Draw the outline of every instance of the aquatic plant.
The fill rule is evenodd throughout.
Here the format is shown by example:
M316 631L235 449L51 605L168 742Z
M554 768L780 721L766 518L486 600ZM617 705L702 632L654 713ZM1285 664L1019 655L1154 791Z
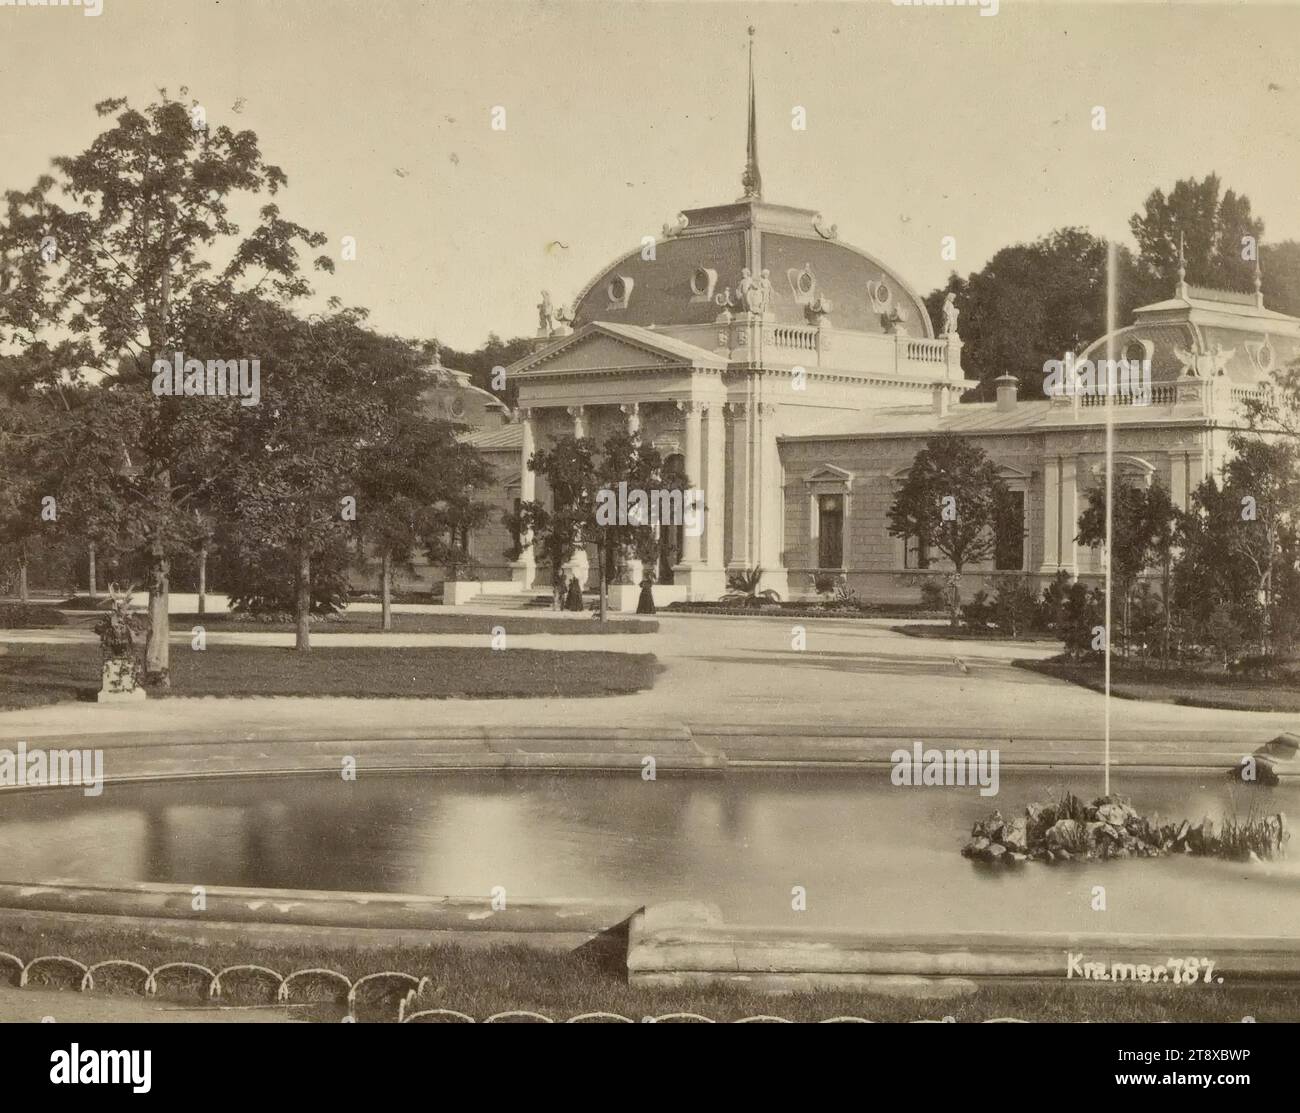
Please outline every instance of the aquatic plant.
M980 862L1013 865L1030 860L1051 862L1162 856L1179 853L1241 861L1281 857L1291 836L1284 813L1256 814L1253 804L1245 816L1238 815L1234 798L1232 815L1225 817L1218 829L1207 816L1194 826L1189 821L1161 824L1158 816L1149 819L1138 814L1128 799L1114 794L1095 798L1089 805L1067 790L1056 799L1027 805L1023 819L1005 820L998 810L973 825L970 839L962 849L962 855Z

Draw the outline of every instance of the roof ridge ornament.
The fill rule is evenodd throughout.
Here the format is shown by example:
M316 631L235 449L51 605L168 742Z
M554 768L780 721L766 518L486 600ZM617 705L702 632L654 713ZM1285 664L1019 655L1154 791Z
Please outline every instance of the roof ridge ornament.
M745 169L742 175L743 196L740 200L762 199L762 181L758 163L756 125L755 89L753 63L753 41L755 33L755 27L750 25L748 29L749 41L748 127L747 134L747 156Z
M663 224L663 234L664 238L671 238L684 232L689 225L689 220L685 213L679 212L674 222Z
M824 239L833 240L838 238L838 230L837 225L833 224L827 225L822 214L819 212L814 215L812 221L812 225L817 234Z
M1256 308L1264 309L1261 250L1257 241L1254 245L1254 267L1253 286Z

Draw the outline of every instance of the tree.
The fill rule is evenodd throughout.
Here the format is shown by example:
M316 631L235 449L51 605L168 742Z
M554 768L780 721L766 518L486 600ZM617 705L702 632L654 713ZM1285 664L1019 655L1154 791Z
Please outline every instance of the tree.
M607 568L609 556L633 549L644 555L655 537L656 525L648 505L643 515L632 511L612 519L607 512L611 493L617 494L620 483L625 483L629 492L642 491L648 495L665 490L660 453L627 433L614 433L600 446L591 438L562 437L550 447L534 452L528 467L545 478L552 493L551 505L535 500L521 504L517 515L507 515L507 524L521 536L531 533L533 542L551 566L555 608L562 606L562 566L571 558L579 545L591 540L597 546L601 621L607 614Z
M959 580L966 567L993 557L999 533L1008 528L1023 529L1022 524L1012 520L1014 505L995 465L981 449L957 434L944 433L928 439L924 448L916 455L907 476L888 513L890 535L914 539L938 551L953 567L953 587L949 597L950 622L955 629L960 622L960 599Z
M571 559L582 540L582 531L588 517L587 512L594 504L595 444L589 439L564 436L548 447L536 450L528 461L528 468L546 479L551 492L550 506L541 500L522 501L516 513L505 515L506 525L519 537L530 537L534 548L550 568L554 610L562 610L564 590L561 567Z
M1111 526L1111 546L1104 558L1109 561L1112 580L1119 590L1122 604L1122 644L1127 655L1130 638L1130 607L1132 592L1141 573L1158 561L1163 561L1172 543L1172 525L1177 513L1165 488L1155 481L1149 487L1137 485L1120 476L1113 483L1114 509ZM1107 494L1105 484L1098 484L1087 492L1088 505L1079 516L1077 542L1091 546L1106 544Z
M117 118L79 155L54 159L57 176L43 175L28 193L8 193L6 218L0 226L0 257L17 269L17 294L5 297L0 323L40 366L39 385L48 392L69 381L93 382L134 395L143 404L131 432L133 479L121 492L138 507L131 517L149 561L150 633L146 653L146 677L156 684L168 684L168 595L172 557L190 543L191 501L212 480L213 430L199 416L195 398L156 397L151 390L153 361L176 356L229 358L237 352L184 348L192 315L217 313L245 285L287 302L311 292L299 271L299 247L321 247L325 238L284 219L274 202L261 207L256 227L243 237L230 212L231 203L264 191L274 196L287 180L282 170L263 161L255 133L208 124L197 104L187 107L163 93L160 100L139 111L119 97L95 105L98 115ZM317 268L333 270L329 258L319 257Z
M1300 316L1300 243L1292 239L1275 243L1264 243L1260 252L1263 275L1263 292L1266 304L1271 309L1292 316Z
M243 319L240 339L243 349L274 353L263 371L260 404L237 411L231 458L220 478L220 504L239 542L268 552L293 568L296 649L310 650L309 622L313 607L313 562L336 556L356 540L355 523L368 512L360 498L360 474L368 447L379 443L391 427L391 415L404 407L414 409L419 356L407 342L379 336L365 327L362 311L335 308L329 316L303 321L276 306L262 305Z
M473 499L474 490L490 483L491 469L475 449L458 439L452 425L400 410L389 415L390 428L383 435L363 448L358 474L359 530L362 540L380 561L382 629L392 629L391 590L394 564L408 565L416 548L423 547L434 564L458 560L458 540L487 519L488 505Z
M1214 522L1227 530L1226 548L1231 558L1250 570L1252 593L1258 608L1257 640L1262 654L1270 651L1278 571L1287 537L1300 521L1300 455L1295 444L1286 440L1270 441L1235 434L1231 439L1234 454L1224 466L1223 496L1229 507L1236 507L1236 516L1220 515Z
M1189 280L1197 284L1226 289L1248 289L1254 267L1254 255L1244 249L1252 245L1256 251L1263 234L1263 221L1252 216L1250 199L1231 190L1221 191L1221 181L1213 172L1200 181L1192 178L1178 180L1168 195L1158 188L1147 197L1142 211L1130 217L1130 227L1139 248L1138 269L1149 301L1167 299L1174 286L1181 240Z
M1192 493L1187 511L1179 518L1177 544L1179 556L1173 571L1174 594L1184 635L1201 644L1206 638L1211 616L1217 607L1226 606L1237 616L1251 615L1256 605L1250 571L1232 552L1233 538L1240 527L1242 506L1230 492L1225 491L1216 477L1208 475Z
M665 476L661 454L638 437L621 431L607 437L595 462L595 489L597 500L583 534L596 542L599 561L599 601L601 622L607 619L607 582L611 559L630 551L645 553L659 525L661 534L681 522L659 522L660 499L654 498L644 515L633 506L626 516L606 512L624 483L628 491L667 495L678 494L676 503L669 499L668 507L678 507L684 520L687 510L685 502L688 479L678 471Z
M981 270L964 279L953 274L946 285L927 296L926 303L932 320L937 320L947 292L956 292L962 311L963 364L970 376L982 383L970 400L993 400L993 378L1009 373L1018 376L1031 395L1041 390L1044 363L1079 349L1106 331L1106 241L1079 227L1061 228L1031 243L1009 246L997 251ZM1119 249L1120 314L1124 319L1137 303L1133 260L1127 249Z

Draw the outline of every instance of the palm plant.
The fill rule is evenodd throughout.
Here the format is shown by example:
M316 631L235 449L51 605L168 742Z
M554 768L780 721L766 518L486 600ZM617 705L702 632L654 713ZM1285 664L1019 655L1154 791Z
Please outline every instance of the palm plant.
M760 589L763 572L760 566L743 571L734 573L728 578L729 591L720 599L724 603L736 604L747 607L759 607L765 603L778 603L781 595L773 589Z

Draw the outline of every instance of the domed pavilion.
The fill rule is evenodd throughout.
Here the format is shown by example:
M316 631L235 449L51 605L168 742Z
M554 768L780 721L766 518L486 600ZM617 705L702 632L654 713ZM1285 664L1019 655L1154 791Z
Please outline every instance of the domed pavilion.
M1147 483L1159 479L1182 506L1201 479L1222 462L1246 397L1267 390L1268 370L1300 355L1300 321L1266 309L1256 287L1255 295L1197 289L1181 278L1172 299L1137 310L1134 323L1094 342L1079 359L1106 355L1151 361L1151 391L1118 399L1054 392L1003 376L994 403L959 403L960 394L977 384L963 372L957 308L950 300L937 324L907 280L871 253L845 243L818 211L765 200L758 158L751 42L747 154L739 198L689 210L599 271L578 293L569 313L542 296L535 350L507 370L519 397L514 422L470 437L497 464L502 486L491 495L502 510L547 494L526 463L537 447L566 434L602 438L615 430L637 431L704 493L702 530L662 526L655 600L717 600L731 573L762 568L762 583L789 599L841 578L864 599L916 601L922 583L946 572L921 545L888 534L888 506L926 438L945 430L969 436L993 458L1021 506L1021 531L999 540L996 559L967 573L964 596L1002 575L1101 574L1099 555L1074 541L1087 490L1104 474L1106 411L1114 416L1116 467ZM515 543L497 517L470 545L483 581L457 585L448 600L534 591L550 581L526 544L513 563L504 557ZM623 566L611 595L615 608L634 608L641 568ZM592 554L578 553L564 571L595 589Z

